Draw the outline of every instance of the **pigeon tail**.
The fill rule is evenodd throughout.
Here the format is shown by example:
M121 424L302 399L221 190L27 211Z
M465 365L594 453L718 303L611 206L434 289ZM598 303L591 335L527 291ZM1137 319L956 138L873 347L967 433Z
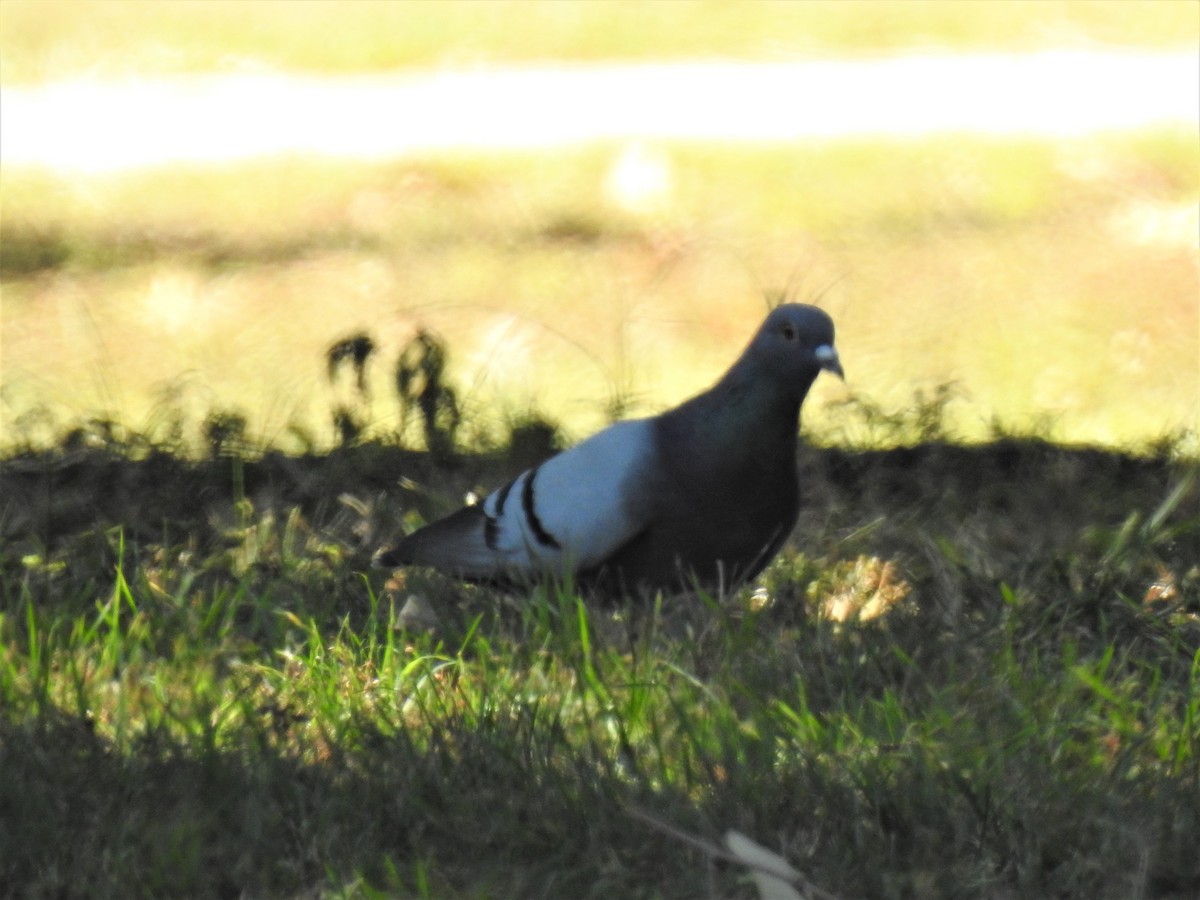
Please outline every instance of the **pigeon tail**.
M478 506L468 506L407 536L392 548L380 550L371 561L377 567L395 568L411 565L427 566L467 578L486 576L496 568L494 554L485 541L486 516Z

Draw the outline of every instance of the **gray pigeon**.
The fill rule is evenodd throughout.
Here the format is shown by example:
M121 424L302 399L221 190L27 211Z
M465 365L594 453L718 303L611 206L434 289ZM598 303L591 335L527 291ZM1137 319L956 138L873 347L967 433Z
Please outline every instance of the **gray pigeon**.
M728 591L758 574L778 551L796 522L799 500L796 454L799 408L821 369L844 377L834 345L834 325L827 313L810 305L788 304L775 307L732 368L709 390L658 416L617 422L581 443L524 472L486 498L414 532L375 557L378 566L422 565L468 580L508 583L571 575L580 588L620 594L696 589Z

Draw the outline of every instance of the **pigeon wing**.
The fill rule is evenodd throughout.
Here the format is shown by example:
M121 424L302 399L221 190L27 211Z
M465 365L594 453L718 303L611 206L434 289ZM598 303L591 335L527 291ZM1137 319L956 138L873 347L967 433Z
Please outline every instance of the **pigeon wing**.
M408 536L376 561L384 566L425 565L466 578L484 580L529 577L547 573L560 576L602 566L610 556L648 526L654 507L643 486L652 482L657 460L650 419L618 422L572 448L524 472L474 506L467 507Z

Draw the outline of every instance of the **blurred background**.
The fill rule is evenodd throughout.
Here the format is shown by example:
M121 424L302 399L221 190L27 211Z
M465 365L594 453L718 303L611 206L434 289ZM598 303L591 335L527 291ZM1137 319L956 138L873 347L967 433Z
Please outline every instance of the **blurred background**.
M79 422L199 447L207 420L242 421L253 445L305 451L337 443L336 410L350 411L364 434L394 434L403 424L394 375L405 348L436 348L461 416L460 442L484 446L515 423L546 416L575 439L615 416L654 412L706 387L736 356L772 302L817 302L834 314L848 382L821 379L806 410L805 429L819 442L889 443L942 430L968 442L1011 431L1133 449L1196 429L1200 405L1200 7L1196 2L728 2L709 0L594 2L60 2L6 0L0 8L0 406L4 448L54 443ZM370 348L359 378L330 368L330 349Z

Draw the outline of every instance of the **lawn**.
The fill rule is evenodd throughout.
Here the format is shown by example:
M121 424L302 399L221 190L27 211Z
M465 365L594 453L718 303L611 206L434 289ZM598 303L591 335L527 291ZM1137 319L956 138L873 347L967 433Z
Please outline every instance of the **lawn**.
M963 448L931 439L910 450L806 450L800 459L807 500L793 541L755 589L730 598L676 597L648 606L585 601L554 585L513 596L459 585L426 572L366 575L369 552L405 518L410 524L520 465L519 448L437 464L425 454L371 443L317 457L220 458L191 464L161 449L108 447L11 458L1 471L3 554L0 590L0 881L12 896L754 897L745 868L712 859L676 835L716 843L733 828L781 854L817 888L840 897L1191 897L1200 887L1194 836L1200 828L1200 491L1195 462L1065 449L1030 439Z
M1191 4L1174 0L1046 0L1016 12L1005 2L944 3L939 0L733 3L716 0L603 2L545 3L534 0L444 0L381 4L369 0L298 2L286 7L249 0L145 4L120 0L5 0L0 32L5 49L0 68L5 84L28 83L73 76L186 73L266 67L329 74L415 67L566 60L655 60L688 58L783 58L803 54L869 54L917 48L1031 50L1048 46L1109 44L1148 48L1188 46L1200 38L1200 23Z
M758 897L748 869L712 851L732 828L786 859L813 897L1193 898L1200 887L1200 483L1196 135L1165 131L1051 142L962 136L777 146L666 144L648 148L671 188L648 205L629 204L612 185L630 146L600 145L555 153L465 154L351 165L294 158L79 178L6 168L0 178L0 429L0 895L16 897ZM835 317L847 384L821 378L804 410L801 519L783 552L754 585L731 597L679 596L642 604L576 595L568 584L504 593L419 571L371 571L370 552L617 416L660 410L711 383L779 297L818 302ZM0 25L4 85L67 77L226 71L250 64L322 73L550 59L841 56L930 47L1015 50L1101 42L1156 49L1200 39L1194 3L1041 3L1013 16L1010 4L336 4L189 4L3 2ZM428 421L411 398L413 384L432 383L444 402Z
M351 404L375 435L395 431L400 416L391 382L397 357L419 328L441 335L465 416L485 438L528 415L549 416L578 438L606 421L613 410L658 410L706 386L726 367L763 315L765 294L821 301L835 318L848 385L819 385L810 408L809 433L829 442L845 435L835 405L849 398L896 412L947 383L955 387L946 422L961 440L984 440L1001 429L1040 431L1063 441L1134 447L1196 427L1200 398L1195 206L1200 184L1193 137L1170 132L1059 143L952 138L768 148L682 146L665 148L676 194L665 209L635 214L611 201L604 185L623 148L356 165L296 161L136 174L78 183L33 173L4 175L2 411L7 441L47 445L81 418L106 418L147 433L182 410L194 445L200 422L214 410L242 415L258 445L329 447L335 438L330 409ZM369 398L328 382L324 355L333 342L365 332L377 348L367 367Z
M242 416L257 446L330 447L338 438L330 410L351 405L371 434L395 431L402 416L390 387L398 354L420 328L439 334L448 352L447 374L479 439L499 436L515 420L543 414L579 438L618 412L653 411L698 391L723 369L763 314L765 296L821 301L834 314L850 379L845 390L821 386L810 407L809 432L825 442L846 437L832 406L848 399L897 413L948 384L955 388L945 422L961 440L984 440L1000 430L1033 430L1064 441L1130 448L1194 429L1200 413L1200 374L1194 364L1200 311L1196 240L1200 177L1194 133L1167 131L1050 141L966 136L774 145L662 143L640 151L666 187L644 199L626 197L618 177L639 148L616 142L547 153L461 153L370 164L288 158L85 177L6 167L0 179L2 330L0 421L4 444L49 446L82 419L102 419L149 434L182 416L188 444L201 447L200 423L212 413ZM502 63L557 59L720 58L751 59L900 52L929 48L1018 50L1070 46L1177 48L1200 39L1200 25L1189 3L1039 3L1014 14L1005 3L519 4L25 3L9 0L0 23L5 85L60 78L222 71L244 56L289 71L370 71L402 66ZM369 398L327 383L324 354L333 343L366 332L378 349L368 362Z

